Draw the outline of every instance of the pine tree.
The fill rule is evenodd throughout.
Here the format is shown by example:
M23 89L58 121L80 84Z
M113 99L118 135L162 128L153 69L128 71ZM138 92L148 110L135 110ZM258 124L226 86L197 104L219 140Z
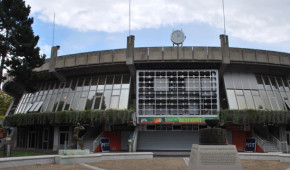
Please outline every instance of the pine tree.
M0 75L0 86L4 79L3 74L3 70L6 69L10 76L14 76L14 81L24 87L26 90L31 91L33 88L33 79L35 79L37 75L32 70L37 67L41 66L44 62L45 56L40 56L39 53L40 49L37 45L39 38L38 36L34 36L34 33L31 26L33 23L33 18L29 18L30 11L30 7L28 4L26 7L24 0L0 0L0 52L1 56Z

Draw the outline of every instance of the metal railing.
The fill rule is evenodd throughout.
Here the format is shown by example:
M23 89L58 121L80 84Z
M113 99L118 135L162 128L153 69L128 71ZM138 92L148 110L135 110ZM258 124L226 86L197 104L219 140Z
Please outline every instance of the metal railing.
M257 135L257 134L253 132L253 137L255 137L257 145L258 144L264 151L265 147L265 142L266 144L265 140L264 140Z
M269 137L269 141L275 145L280 152L288 152L288 146L287 141L281 141L279 140L271 134L269 132L268 137ZM260 137L255 133L253 131L253 136L256 138L257 142L258 145L264 150L265 150L266 140L265 140Z
M100 139L103 135L103 132L101 132L98 136L93 142L93 153L96 148L100 143Z
M288 152L288 146L287 141L281 141L279 140L271 134L269 134L269 138L270 142L271 142L277 147L279 151L284 152Z

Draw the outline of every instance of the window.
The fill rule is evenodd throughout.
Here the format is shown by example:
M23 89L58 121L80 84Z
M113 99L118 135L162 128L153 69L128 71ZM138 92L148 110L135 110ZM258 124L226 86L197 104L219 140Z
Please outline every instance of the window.
M229 104L229 108L232 109L238 109L237 100L236 101L235 91L233 90L227 90L227 95Z
M247 107L243 91L241 90L236 90L235 93L236 91L238 105L240 110L245 109L247 109Z
M104 76L89 77L85 77L73 78L64 83L58 82L44 82L44 84L39 86L39 91L35 92L34 94L30 93L24 94L21 99L15 113L34 112L56 111L69 110L78 110L101 109L107 109L111 108L118 109L127 109L129 101L130 76L126 75L118 75L114 76L110 75L108 76L104 75Z
M255 107L252 95L250 90L244 90L245 97L248 109L255 109Z
M138 70L136 79L137 87L137 115L198 115L202 114L207 115L217 115L219 107L218 102L218 79L216 70L143 70ZM123 91L121 92L120 101L124 92ZM129 95L128 91L123 95Z
M155 79L154 84L154 90L157 91L168 91L168 79L166 78L155 78L154 81Z

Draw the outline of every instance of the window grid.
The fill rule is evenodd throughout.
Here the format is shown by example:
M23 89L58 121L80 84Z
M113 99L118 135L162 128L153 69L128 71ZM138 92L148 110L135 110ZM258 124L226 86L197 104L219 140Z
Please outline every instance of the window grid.
M165 70L157 70L153 71L145 70L139 70L137 73L137 115L140 117L156 115L161 116L185 116L216 115L219 109L218 94L218 85L217 70L177 70L173 71ZM191 87L189 83L191 80L193 84L198 84L198 87Z
M95 89L91 90L92 77L79 78L75 82L73 78L69 80L65 83L55 82L47 82L39 87L39 91L35 92L34 94L30 93L23 94L15 113L33 112L37 112L69 110L76 110L93 109L96 101L98 101L99 109L110 109L111 101L113 97L112 106L114 106L114 109L127 109L129 101L130 77L129 75L117 75L119 76L110 75L111 83L107 84L106 80L109 75L107 76L95 76L92 78L97 78L98 82ZM88 101L88 97L90 93L94 95L90 108L85 108ZM98 89L100 77L105 78L105 82L101 84L102 89ZM107 91L107 100L110 101L105 104L104 96ZM115 76L118 80L116 86L114 86ZM77 93L79 93L79 97L75 99ZM77 103L72 107L72 102ZM127 81L123 83L123 78L125 81L125 77ZM100 97L102 100L95 100ZM105 88L106 86L111 88ZM33 106L33 109L30 108ZM116 89L112 88L116 87Z
M286 110L286 106L285 102L289 99L282 94L286 94L287 90L288 88L289 90L289 85L286 78L277 76L260 75L256 75L257 85L258 89L253 88L249 89L252 93L251 100L246 100L246 102L247 108L245 109L252 109L248 106L255 104L256 109L261 109L280 110ZM239 95L234 92L234 96L230 96L228 95L233 95L227 92L227 96L228 100L230 109L237 109L235 108L231 108L232 104L231 105L232 100L228 98L235 99L239 106L240 105L239 101L237 99L238 96L241 97L241 95ZM246 89L237 88L233 82L234 86L231 88L226 87L227 91L232 90L236 91L238 90L242 90L245 95L245 93ZM252 98L254 102L255 103L247 103L248 102L252 102ZM228 81L232 81L230 80L224 80L225 82ZM225 79L230 79L227 77L225 77ZM257 103L257 101L259 103L259 107ZM246 99L245 96L244 94L244 98ZM255 91L255 95L254 93L253 91ZM262 104L263 106L260 105Z

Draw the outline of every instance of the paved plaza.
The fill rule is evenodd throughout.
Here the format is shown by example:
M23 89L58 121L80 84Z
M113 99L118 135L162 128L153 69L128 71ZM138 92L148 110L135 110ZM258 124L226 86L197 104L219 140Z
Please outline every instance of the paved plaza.
M151 159L131 160L113 160L103 161L95 163L80 164L74 165L66 165L50 164L40 165L26 166L10 168L2 168L8 170L93 170L91 169L100 170L104 169L107 170L164 170L187 170L188 157L184 158L180 157L175 158L155 158ZM277 161L261 160L240 160L244 170L290 170L290 163L285 163Z

